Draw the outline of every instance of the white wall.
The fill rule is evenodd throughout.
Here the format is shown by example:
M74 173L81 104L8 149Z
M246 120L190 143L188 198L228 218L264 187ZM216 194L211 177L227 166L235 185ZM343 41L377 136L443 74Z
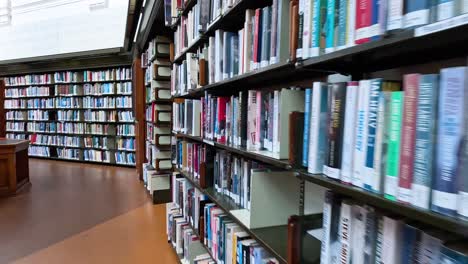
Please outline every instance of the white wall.
M123 47L125 31L128 5L128 0L108 0L107 8L89 10L90 0L12 0L12 18L11 25L0 27L0 61L34 57L110 48ZM19 7L19 4L30 3L26 6Z

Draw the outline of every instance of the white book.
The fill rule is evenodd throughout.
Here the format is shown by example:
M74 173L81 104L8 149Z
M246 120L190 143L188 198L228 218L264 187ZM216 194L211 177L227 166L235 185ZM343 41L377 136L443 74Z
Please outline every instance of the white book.
M356 0L349 0L348 2L348 6L347 25L346 46L351 47L355 45L355 31L356 15L355 17L356 9Z
M355 131L355 139L354 156L353 165L352 184L358 187L362 187L364 179L364 168L366 155L367 145L368 123L367 124L368 116L368 108L370 85L370 80L363 80L359 82L359 96L358 101Z
M420 247L418 254L416 257L416 263L432 263L436 262L433 260L439 260L440 258L440 251L444 241L443 241L439 238L425 232L422 232L422 235L419 247Z
M404 27L407 28L423 25L427 24L429 21L429 8L425 8L427 9L422 9L406 13L404 16Z
M192 108L193 106L192 113L193 114L192 121L192 136L200 136L200 116L201 112L200 111L200 107L201 103L200 100L193 100L192 103Z
M223 70L222 75L222 79L228 79L230 76L230 72L227 71L228 67L228 64L230 64L230 61L228 61L228 57L230 52L230 49L233 48L228 45L232 44L231 45L233 44L229 42L229 36L228 32L223 32L223 45L223 50L222 54L223 60L223 67L222 65Z
M279 102L279 124L284 124L279 127L279 133L278 138L279 144L279 149L275 152L279 154L279 159L289 159L289 113L296 111L303 111L304 107L304 98L305 94L304 90L296 89L289 89L283 88L281 91L281 96Z
M215 82L215 73L216 71L212 69L215 69L215 58L216 56L214 50L215 52L215 39L214 37L210 37L209 40L208 52L209 68L209 77L208 75L209 80L208 80L210 84Z
M388 0L388 4L387 23L387 30L393 30L402 28L403 24L403 0Z
M352 232L353 234L352 227L352 202L346 200L341 203L340 222L340 227L339 234L341 247L340 254L340 264L351 264L352 248Z
M244 47L245 47L243 51L243 72L245 73L251 71L252 51L251 46L252 48L253 42L252 34L253 28L254 10L248 9L247 8L245 16L244 33Z
M391 92L381 92L379 100L379 107L377 120L377 125L374 158L374 171L372 183L372 189L380 193L383 179L385 176L386 153L388 133L386 132L389 125L390 101Z
M224 31L222 30L216 30L215 33L215 82L220 82L223 78L223 39Z
M238 75L240 75L244 73L243 57L244 51L244 29L240 29L238 33L239 45L239 53L236 55L234 56L238 56Z
M280 145L279 138L279 129L281 125L279 121L279 114L280 116L279 109L279 104L281 96L280 92L278 91L274 91L274 102L273 121L273 152L278 152L279 150L279 143Z
M327 264L331 263L330 258L330 248L329 246L330 242L330 238L332 215L332 209L333 203L332 199L333 195L329 190L326 194L325 201L323 207L323 220L322 224L323 228L323 234L321 242L321 250L320 263L323 264Z
M310 52L310 48L312 47L311 43L312 21L312 9L313 5L312 0L304 0L303 21L302 52L302 59L306 59L312 56Z
M348 183L352 183L353 166L353 162L355 135L355 127L356 123L355 119L357 114L357 103L359 95L359 87L353 84L347 86L346 97L346 104L344 125L343 138L342 160L341 169L341 181Z
M189 103L188 102L192 100L188 99L186 101L185 99L184 110L184 125L182 129L182 132L185 133L187 132L189 126L188 119L188 115L187 117L188 111L188 107Z
M451 18L455 16L455 1L457 0L453 0L451 1L439 1L438 5L437 6L437 21L440 21L446 19Z
M396 258L395 256L400 256L401 252L401 245L403 230L403 224L400 220L396 219L386 216L384 216L383 219L384 224L383 225L383 232L382 255L382 263L389 264L400 264L400 258Z
M316 174L323 172L323 168L327 147L327 130L326 132L327 127L328 97L328 87L326 83L318 82L313 82L312 103L310 116L309 144L308 167L308 172Z
M362 206L354 205L352 207L352 245L353 245L351 257L352 257L352 263L365 263L364 260L365 232L366 228L365 221L365 214L366 210Z

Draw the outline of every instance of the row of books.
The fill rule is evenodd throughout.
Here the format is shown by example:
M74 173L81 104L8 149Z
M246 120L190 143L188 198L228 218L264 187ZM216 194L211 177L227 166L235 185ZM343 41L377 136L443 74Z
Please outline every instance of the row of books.
M171 92L171 86L170 82L164 81L158 81L152 80L149 86L146 87L146 103L148 104L157 101L166 101L171 100L172 97Z
M57 111L57 120L60 121L78 121L82 120L82 111L76 110L61 110Z
M115 69L111 69L98 71L94 71L88 70L83 72L83 81L85 82L98 81L103 81L124 80L128 80L132 79L132 72L130 68L117 68Z
M121 124L117 125L117 135L122 136L134 136L135 134L135 126L132 124Z
M132 92L132 82L121 82L117 83L99 83L79 85L55 85L55 96L78 96L87 95L91 96L114 95L114 94L121 95L130 95Z
M83 98L69 97L56 97L58 98L54 98L55 102L55 107L58 108L81 108L83 100L81 99Z
M468 12L468 2L463 0L459 1L454 0L442 1L416 0L348 0L344 1L326 0L300 0L298 6L299 27L297 57L305 59L348 47L380 39L388 31L415 27L453 17Z
M28 111L27 112L27 120L31 121L32 120L49 120L49 113L48 111L38 110L30 110ZM8 114L10 112L7 112L7 116Z
M82 82L83 80L83 73L81 72L71 71L68 71L64 72L55 72L54 75L54 79L55 83L61 83L78 82Z
M132 97L130 96L124 96L122 97L116 97L116 104L118 108L131 108L133 104L132 103Z
M468 75L466 67L444 68L439 74L409 74L403 76L403 85L398 82L388 82L381 79L362 80L358 82L314 83L313 89L307 89L306 95L304 125L303 165L307 165L310 173L323 173L329 177L360 187L372 192L382 193L389 199L413 205L452 216L459 215L467 218L466 189L467 175L464 164L467 159L464 135L467 133L466 118L466 110L468 90Z
M50 89L49 87L37 86L30 86L32 87L24 88L9 88L5 89L5 98L18 97L46 97L50 95Z
M135 139L131 138L119 138L116 143L118 151L119 150L121 150L134 151L136 147L135 146Z
M18 76L8 77L4 77L5 84L6 86L23 85L32 85L49 84L52 82L52 78L51 74L32 74L28 75Z
M148 47L146 51L142 53L141 58L142 68L147 68L156 58L161 59L166 59L170 57L170 50L171 40L168 38L164 36L156 36L156 37L148 42Z
M27 138L26 135L27 134L15 133L6 133L6 138L9 139L16 139L25 140Z
M26 123L24 122L6 122L6 126L5 127L6 131L18 131L20 132L25 130L25 127Z
M84 111L84 119L85 121L96 122L96 121L101 122L116 122L117 120L117 111L96 111L86 110L88 111Z
M29 120L30 121L38 121L49 120L49 113L48 111L38 110L30 110L28 111L7 111L6 114L6 119L8 120L25 121Z
M88 108L115 108L116 106L116 102L115 104L116 99L113 97L87 97L83 98L83 107Z
M320 263L334 263L338 260L342 263L366 263L368 259L372 263L466 263L468 259L467 241L455 234L448 233L422 225L416 222L410 222L400 217L377 210L371 206L363 205L327 190L325 197L323 213L323 229Z
M48 134L32 134L28 136L31 145L47 145L52 146L73 147L80 147L82 146L81 141L81 137L71 136L48 135L46 135Z
M217 263L279 263L265 249L236 223L221 209L184 178L177 178L173 175L173 204L168 204L168 225L167 230L169 239L173 244L178 254L185 255L193 252L186 252L187 248L181 247L184 243L183 236L179 233L187 229L192 229L193 234L197 237Z
M112 154L110 151L92 150L84 150L83 153L83 157L85 161L104 162L109 163L113 162L111 160Z
M5 109L17 109L36 108L53 109L55 106L55 102L54 98L37 98L33 99L12 99L6 100L4 101L4 105Z
M46 157L50 157L50 148L48 147L38 146L34 146L30 145L28 149L28 155L33 156Z
M115 161L117 164L128 165L135 165L136 161L135 160L135 153L125 152L115 152Z
M131 111L118 111L118 121L127 122L133 122L134 120L133 112Z
M172 109L170 104L152 103L152 104L146 107L146 121L164 124L164 123L169 124L171 120L171 111Z
M56 149L57 153L57 157L62 159L75 160L80 160L81 158L81 151L77 149L62 148L58 148Z
M172 159L171 161L172 154L169 147L161 146L162 145L170 145L170 141L169 144L161 144L158 146L155 144L151 144L148 140L146 143L146 158L148 162L148 163L152 168L158 172L162 172L166 173L166 172L171 170L172 168Z

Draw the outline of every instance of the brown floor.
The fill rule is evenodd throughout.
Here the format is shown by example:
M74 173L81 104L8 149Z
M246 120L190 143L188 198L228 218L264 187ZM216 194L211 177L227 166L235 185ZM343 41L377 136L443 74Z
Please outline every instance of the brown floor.
M168 244L165 232L165 207L152 205L133 169L75 163L30 159L31 189L13 198L0 199L0 263L49 263L177 263L176 256Z

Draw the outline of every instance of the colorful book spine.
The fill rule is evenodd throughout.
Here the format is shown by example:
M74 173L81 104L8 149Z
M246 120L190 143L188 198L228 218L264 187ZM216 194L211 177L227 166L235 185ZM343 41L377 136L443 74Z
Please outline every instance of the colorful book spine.
M327 122L326 122L328 107L328 98L327 85L326 83L314 82L313 86L312 103L310 123L308 167L308 172L313 174L322 173L325 159L327 143Z
M382 88L382 79L372 79L370 82L369 100L368 107L367 127L363 129L367 129L366 153L364 166L363 171L364 188L369 191L376 192L380 189L380 182L375 179L374 162L375 149L377 128L378 121L379 99Z
M414 170L413 181L411 189L412 197L412 204L420 208L428 209L430 204L430 196L433 176L434 176L433 162L434 162L436 126L437 111L438 83L438 74L430 74L428 75L422 75L420 78L416 122L415 153L414 165Z
M357 100L359 96L359 83L354 81L348 83L346 90L346 106L344 124L344 131L343 144L342 158L341 171L341 181L348 184L352 184L353 162L354 151L355 133L355 129L357 110L356 112L357 104Z
M438 132L437 141L439 145L444 147L437 148L436 165L436 174L434 181L432 195L432 210L444 214L454 216L457 210L457 201L458 183L457 174L459 145L462 138L465 83L467 76L465 67L441 69L440 83L439 104Z
M403 27L403 0L388 0L388 11L387 16L388 14L387 21L387 30L394 30L399 29Z
M381 32L380 17L381 12L380 9L381 6L384 1L378 0L372 0L372 4L371 11L372 12L371 17L371 25L369 28L369 36L371 40L378 40L380 37Z
M387 216L383 216L383 238L382 263L391 264L396 264L400 263L398 256L401 252L401 243L403 223L396 219Z
M328 53L332 52L335 50L337 38L336 34L337 32L336 28L338 24L337 20L338 16L336 14L340 11L338 10L339 6L339 1L341 0L328 0L327 3L326 20L325 25L326 29L326 37L325 52Z
M248 113L247 118L247 149L251 150L255 150L256 148L257 136L256 131L257 133L257 127L256 129L257 123L256 124L257 118L256 116L257 112L257 95L255 90L249 90L248 93L248 98L247 109Z
M365 214L365 224L364 247L364 263L375 263L376 243L377 233L377 229L376 214L374 208L368 206L364 206Z
M372 0L357 0L356 13L356 20L355 43L358 44L362 44L370 41L369 37L372 23Z
M323 16L326 14L327 2L326 0L313 0L314 4L312 10L313 13L312 18L313 22L312 27L312 45L311 54L309 54L311 57L320 55L324 50L324 36L323 31L324 21Z
M403 77L404 90L405 96L403 104L403 110L400 153L399 166L398 190L397 197L398 201L405 203L410 203L412 198L411 187L413 182L415 145L416 127L416 122L418 98L420 75L418 74L408 74Z
M344 119L346 103L346 82L342 82L338 83L333 83L329 84L328 93L328 130L328 143L327 150L328 150L323 170L326 176L336 179L340 179L341 169L341 161L343 138Z
M302 39L302 58L305 59L310 57L312 55L310 54L311 40L312 21L310 18L312 14L312 4L313 6L312 0L304 0L303 13L303 24L302 28L303 28L301 41Z
M336 49L341 49L346 47L347 45L347 24L346 24L348 20L347 16L349 15L348 12L348 0L335 0L339 3L338 6L339 6L338 13L338 26L337 24L338 30L336 44Z
M368 108L370 85L370 80L363 80L359 82L359 96L358 101L355 131L355 141L354 152L353 165L352 184L358 187L363 187L364 177L364 167L366 155L367 145L367 136L368 112Z
M365 241L364 239L366 227L365 222L365 215L366 211L364 207L357 205L353 205L352 210L352 243L353 243L351 255L352 263L364 263L364 251Z
M391 96L390 107L390 124L388 128L389 138L388 144L387 163L387 169L385 177L385 183L384 190L385 198L396 201L396 197L398 188L398 172L399 168L400 146L401 126L403 103L403 92L392 92Z
M308 165L308 158L309 138L310 118L311 107L312 89L308 87L305 91L305 103L304 118L304 122L303 143L303 156L302 165L305 167L309 166Z
M428 0L413 0L411 1L405 1L405 5L404 26L406 28L415 27L421 25L427 24L429 20L429 5Z

